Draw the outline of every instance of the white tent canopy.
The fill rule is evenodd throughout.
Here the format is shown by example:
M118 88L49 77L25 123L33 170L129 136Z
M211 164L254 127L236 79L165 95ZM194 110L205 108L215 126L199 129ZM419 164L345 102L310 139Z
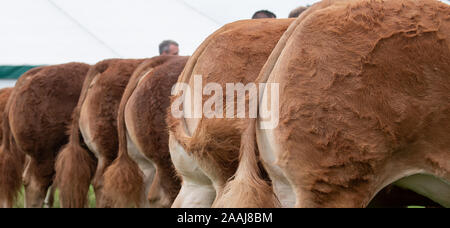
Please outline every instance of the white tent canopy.
M95 0L4 0L0 2L0 26L2 34L0 38L0 65L43 64L55 64L73 61L92 63L108 58L140 58L158 55L158 46L161 41L167 39L173 39L180 43L181 55L191 55L206 37L225 24L237 20L250 18L256 10L267 9L275 13L280 18L287 17L290 11L300 5L312 4L318 0L286 0L280 1L266 0Z
M0 5L0 65L45 64L54 64L75 61L94 63L107 58L140 58L158 55L158 46L161 41L167 39L173 39L180 43L181 55L191 55L206 37L225 24L242 19L248 19L258 10L267 9L275 13L280 18L286 17L292 9L302 5L313 4L319 0L284 0L280 1L270 0L75 0L1 0ZM442 0L448 4L448 0Z

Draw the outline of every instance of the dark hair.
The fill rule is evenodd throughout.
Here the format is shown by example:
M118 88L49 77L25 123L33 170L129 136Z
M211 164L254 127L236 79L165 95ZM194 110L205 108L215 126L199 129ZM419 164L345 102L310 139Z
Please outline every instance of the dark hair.
M275 14L267 10L261 10L256 12L255 12L253 16L252 15L252 19L265 18L277 18ZM261 17L262 15L264 17ZM260 14L261 16L259 16Z
M289 15L289 18L296 18L298 17L305 11L310 7L308 6L305 7L301 6L291 11Z
M169 51L170 46L173 45L178 46L180 45L176 42L172 40L166 40L162 42L159 46L159 51L160 55L164 53L165 52Z

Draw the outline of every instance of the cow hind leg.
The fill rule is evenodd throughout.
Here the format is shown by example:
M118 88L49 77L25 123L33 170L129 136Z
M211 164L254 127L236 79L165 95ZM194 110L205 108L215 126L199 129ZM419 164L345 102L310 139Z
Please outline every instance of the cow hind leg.
M52 208L54 204L55 187L53 184L48 190L47 194L44 201L44 207L47 208Z
M142 192L141 199L139 207L142 208L159 207L153 203L149 202L148 195L149 192L153 182L154 182L155 176L155 167L150 163L146 164L142 164L144 165L138 164L138 165L144 175L144 179L143 186L144 191Z
M276 157L277 149L274 142L274 134L273 130L257 130L256 134L260 156L261 156L261 160L272 182L274 192L280 202L282 207L287 208L291 208L295 206L296 196L293 188L291 184L284 174L282 170L276 165Z
M107 201L104 197L103 193L104 181L104 174L106 170L112 162L105 158L101 157L98 158L98 163L96 171L92 182L94 189L96 200L96 207L99 208L104 208L109 207L109 203Z
M156 170L155 177L151 186L148 196L149 201L152 206L160 208L170 208L173 203L175 198L179 192L180 186L179 180L175 177L171 166L167 168L166 164L156 164L155 162L156 166Z
M49 188L52 184L54 171L53 170L53 162L47 161L39 162L31 158L25 169L23 177L25 188L25 208L42 208L48 192Z
M311 208L363 208L367 206L370 201L375 195L378 184L370 180L355 179L348 187L342 187L346 185L339 185L335 184L335 177L320 176L311 174L306 175L302 172L298 172L299 169L297 164L293 163L277 162L267 169L271 179L272 179L275 193L277 197L284 207ZM351 176L348 180L352 181Z
M392 172L388 173L390 182L385 184L390 184L416 193L420 195L413 198L414 200L408 202L410 207L412 205L423 206L430 206L434 207L439 205L443 207L450 208L450 163L448 163L448 151L442 151L428 150L428 148L416 147L414 148L418 151L410 151L411 154L415 155L414 160L416 162L413 167L409 167L407 170L395 168L398 167L405 167L404 163L406 159L397 159L398 161L390 165L397 174L398 175L392 176ZM424 200L423 197L426 197L429 201ZM427 204L421 205L420 202Z
M154 179L156 170L155 166L152 161L151 161L143 154L140 151L136 145L131 139L128 134L127 139L127 143L128 153L131 159L136 163L143 174L143 185L142 187L143 191L141 192L140 201L138 207L143 208L155 207L150 204L148 199L148 195L151 186Z
M161 181L163 181L163 180L160 175L160 170L159 172L157 167L156 169L155 176L154 175L153 181L148 192L148 200L151 206L151 207L158 208L166 208L171 206L170 199L165 195L167 195L163 189Z
M182 187L172 206L174 208L207 208L211 207L216 197L216 191L210 179L205 174L196 164L196 163L186 152L173 136L170 136L169 145L171 157L175 167L182 180Z
M212 185L203 185L196 183L188 181L183 181L181 189L172 206L172 208L210 208L213 203L215 199L216 191Z
M296 207L355 207L359 208L368 206L378 193L387 186L392 184L399 187L410 190L431 200L439 204L444 207L450 207L450 183L444 179L428 174L421 172L408 171L403 175L394 175L394 173L388 173L380 172L377 176L382 177L384 176L387 181L382 182L367 180L360 183L356 183L348 189L343 189L324 182L321 182L315 179L309 179L304 176L299 176L295 173L293 167L288 168L284 167L284 175L288 177L295 192L296 202ZM413 206L420 197L415 196L412 200L407 202L412 204L407 206ZM307 186L303 183L317 183L313 186ZM426 205L417 205L420 206L428 206Z
M394 163L386 164L386 168L375 169L373 176L378 178L355 179L347 185L347 190L344 183L341 185L333 185L336 181L336 176L325 176L322 174L321 179L315 178L311 174L305 175L299 172L299 167L294 162L286 162L294 159L284 159L284 162L277 160L284 154L290 154L281 150L273 145L278 145L272 131L258 131L258 143L262 160L273 183L275 192L284 207L294 205L297 207L367 207L371 201L381 199L374 197L387 186L392 184L410 190L428 198L445 207L450 207L450 187L449 182L431 175L423 175L423 170L419 167L415 168L401 169L406 166L401 162L405 159L391 159ZM421 199L423 203L423 199L414 195L413 200ZM352 175L363 177L363 174L359 175L352 171ZM345 180L344 171L339 178ZM351 180L352 176L348 176L346 179ZM398 203L406 203L398 199ZM338 173L342 171L337 170L333 170ZM296 148L303 148L305 147L299 146ZM409 199L408 203L413 202ZM295 199L293 204L292 199Z

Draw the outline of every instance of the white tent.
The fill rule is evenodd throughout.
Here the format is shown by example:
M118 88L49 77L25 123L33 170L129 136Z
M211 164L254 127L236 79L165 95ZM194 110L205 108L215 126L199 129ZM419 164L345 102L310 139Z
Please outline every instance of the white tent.
M54 64L75 61L93 63L108 58L134 58L151 57L158 54L158 46L161 41L167 39L173 39L180 43L181 55L191 55L202 41L210 34L225 24L237 20L250 18L255 11L262 9L267 9L272 11L280 17L286 17L291 10L301 5L312 4L318 0L286 0L280 1L266 0L96 0L2 0L0 4L0 65L41 64Z

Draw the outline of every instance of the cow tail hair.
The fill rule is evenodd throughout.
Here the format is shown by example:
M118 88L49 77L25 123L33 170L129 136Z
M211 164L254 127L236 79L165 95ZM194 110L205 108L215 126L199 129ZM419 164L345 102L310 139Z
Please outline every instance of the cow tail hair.
M274 193L271 185L265 180L258 163L259 162L256 141L256 119L251 119L249 124L241 137L240 160L238 168L233 178L226 185L222 195L217 201L213 207L235 208L238 207L248 208L279 207L279 202Z
M142 207L143 200L147 200L147 196L144 190L144 175L136 162L129 157L127 146L127 131L125 119L125 108L128 101L139 84L140 80L144 77L151 77L153 70L153 68L167 61L169 57L166 58L150 59L140 65L136 70L131 78L123 95L118 113L118 132L119 146L118 157L107 169L104 175L104 195L112 206L117 208L134 207Z
M2 144L0 148L0 207L6 207L11 208L17 198L22 182L22 174L24 169L25 159L25 154L18 150L13 137L12 136L10 127L9 122L9 110L11 99L10 98L3 114L3 122L2 127L3 135ZM14 95L11 95L12 98Z
M79 100L78 104L72 115L72 122L69 128L69 143L64 146L58 155L55 165L56 174L55 179L55 184L59 190L60 206L64 208L82 208L86 206L88 201L88 194L91 182L96 169L97 162L93 154L87 147L82 145L81 136L79 129L79 122L81 107L87 95L90 85L96 76L100 73L95 65L87 74Z

